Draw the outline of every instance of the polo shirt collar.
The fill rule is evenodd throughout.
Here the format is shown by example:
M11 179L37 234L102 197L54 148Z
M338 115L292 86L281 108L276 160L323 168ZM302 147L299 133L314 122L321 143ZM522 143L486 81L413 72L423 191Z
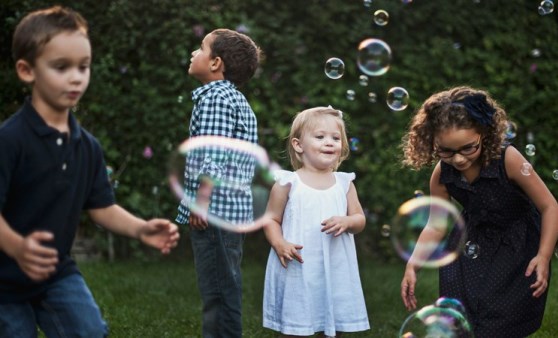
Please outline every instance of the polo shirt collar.
M58 132L57 130L47 125L43 118L40 116L33 106L31 102L31 98L27 97L24 101L22 112L27 122L31 127L34 132L38 135L42 137ZM81 129L77 121L71 112L69 114L69 125L71 140L77 140L81 138Z

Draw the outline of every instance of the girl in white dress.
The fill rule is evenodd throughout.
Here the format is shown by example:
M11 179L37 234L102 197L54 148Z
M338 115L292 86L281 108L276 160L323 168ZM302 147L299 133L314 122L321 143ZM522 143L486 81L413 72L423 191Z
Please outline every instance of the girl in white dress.
M353 181L355 174L335 171L343 160L347 158L349 149L341 112L330 107L317 107L300 112L294 119L288 141L288 151L294 172L281 170L277 172L275 184L272 188L267 208L269 218L264 229L266 237L272 247L269 256L266 270L263 309L263 326L282 333L284 337L313 335L318 332L320 337L335 336L339 337L342 332L364 331L370 329L358 268L354 238L354 234L361 232L365 226L365 217Z

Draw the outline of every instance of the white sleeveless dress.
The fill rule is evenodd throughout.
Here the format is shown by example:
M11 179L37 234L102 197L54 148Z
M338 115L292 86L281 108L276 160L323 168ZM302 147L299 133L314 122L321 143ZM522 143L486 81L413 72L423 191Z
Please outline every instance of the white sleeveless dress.
M334 336L336 331L343 332L363 331L370 328L359 273L353 234L345 233L337 237L321 231L321 222L329 217L347 215L347 193L351 182L355 177L354 173L334 172L336 183L330 188L323 190L314 189L303 183L295 172L280 170L276 173L277 182L282 185L290 184L291 188L283 217L282 227L283 237L289 242L302 245L301 253L304 263L293 260L288 263L287 269L283 268L273 248L270 252L266 269L263 306L263 326L284 334L297 335L309 335L323 331L326 335Z

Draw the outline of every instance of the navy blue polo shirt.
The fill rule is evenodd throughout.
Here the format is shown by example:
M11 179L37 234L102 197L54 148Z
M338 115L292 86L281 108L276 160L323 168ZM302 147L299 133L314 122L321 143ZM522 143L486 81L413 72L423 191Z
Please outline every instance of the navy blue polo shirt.
M46 124L33 107L28 97L20 110L0 125L0 211L10 227L23 236L37 230L45 230L54 233L54 241L50 245L57 248L59 255L59 262L56 273L47 281L36 283L25 275L14 260L0 250L0 302L10 302L24 300L39 294L48 283L78 271L74 261L70 258L70 252L82 211L88 209L107 207L115 203L114 194L108 179L102 149L98 141L89 133L79 125L73 115L69 115L70 133L62 133Z

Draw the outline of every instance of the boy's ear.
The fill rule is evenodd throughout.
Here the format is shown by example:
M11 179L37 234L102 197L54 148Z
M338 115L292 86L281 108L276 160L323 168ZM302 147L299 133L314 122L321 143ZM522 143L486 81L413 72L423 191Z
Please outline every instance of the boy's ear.
M303 151L303 150L300 144L300 140L297 138L293 138L291 142L291 144L294 150L298 153L302 153Z
M34 80L34 74L33 67L26 61L22 59L21 59L17 61L15 66L17 74L20 80L26 83L31 84Z
M225 66L223 61L222 58L218 57L213 58L210 63L210 70L213 72L218 72L216 71L224 72L225 70Z

